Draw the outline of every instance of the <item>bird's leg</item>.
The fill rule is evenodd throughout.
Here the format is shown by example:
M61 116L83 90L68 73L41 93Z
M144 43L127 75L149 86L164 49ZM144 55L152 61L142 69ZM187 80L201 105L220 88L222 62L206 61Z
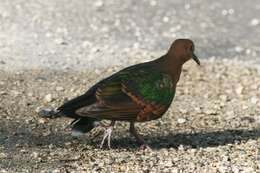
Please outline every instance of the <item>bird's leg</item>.
M139 135L134 126L134 122L130 122L130 133L136 138L137 142L140 146L140 149L149 149L150 148L145 142L143 138Z
M115 121L111 121L110 125L106 128L102 141L100 145L100 148L102 148L105 140L107 137L108 142L108 146L110 150L111 148L111 136L113 129L114 124L115 126Z

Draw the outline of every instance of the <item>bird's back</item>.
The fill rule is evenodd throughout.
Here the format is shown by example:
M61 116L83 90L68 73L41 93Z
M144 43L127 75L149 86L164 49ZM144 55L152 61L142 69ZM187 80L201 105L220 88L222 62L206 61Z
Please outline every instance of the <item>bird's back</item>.
M100 119L130 120L138 120L138 115L142 113L145 109L144 115L140 115L143 118L139 118L140 121L155 119L159 117L167 110L170 105L175 93L173 89L171 77L168 75L163 73L148 63L144 63L126 68L101 81L95 85L83 95L71 100L60 107L59 110L70 117L90 117Z

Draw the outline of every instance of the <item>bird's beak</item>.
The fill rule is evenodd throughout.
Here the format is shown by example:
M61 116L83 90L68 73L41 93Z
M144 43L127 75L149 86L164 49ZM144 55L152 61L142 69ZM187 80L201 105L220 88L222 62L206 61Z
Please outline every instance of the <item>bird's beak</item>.
M197 56L193 53L192 57L195 62L199 65L200 65L200 61Z

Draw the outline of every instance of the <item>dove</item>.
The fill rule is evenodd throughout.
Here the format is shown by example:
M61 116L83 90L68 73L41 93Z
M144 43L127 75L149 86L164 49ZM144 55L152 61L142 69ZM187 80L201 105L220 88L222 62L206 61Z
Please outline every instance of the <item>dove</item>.
M134 65L123 69L100 81L91 87L83 94L65 103L55 110L50 117L68 117L74 119L71 125L74 134L80 134L89 132L98 125L101 120L110 120L111 122L105 129L104 135L99 148L102 148L107 138L108 147L111 148L111 135L116 121L125 121L130 123L130 132L135 138L140 147L143 148L149 147L141 136L137 131L135 127L135 123L144 122L154 120L161 118L171 105L176 91L176 87L181 75L183 64L191 59L193 59L200 66L200 62L194 52L195 48L193 41L189 39L177 39L171 44L170 48L166 54L155 60Z

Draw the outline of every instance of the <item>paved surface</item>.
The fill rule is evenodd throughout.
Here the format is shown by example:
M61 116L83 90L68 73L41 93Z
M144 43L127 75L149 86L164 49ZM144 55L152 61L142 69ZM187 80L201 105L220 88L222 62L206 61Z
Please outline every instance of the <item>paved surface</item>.
M204 58L214 57L227 58L237 58L249 61L259 59L260 49L260 1L256 0L245 1L243 0L222 0L216 1L198 0L194 1L188 0L162 0L164 1L148 0L139 1L131 0L108 0L104 1L66 0L0 0L0 68L14 70L23 68L42 67L47 67L60 69L69 68L79 69L86 68L106 67L112 65L124 65L138 61L138 62L150 59L159 52L165 52L169 45L174 39L182 37L187 37L195 40L198 54Z

